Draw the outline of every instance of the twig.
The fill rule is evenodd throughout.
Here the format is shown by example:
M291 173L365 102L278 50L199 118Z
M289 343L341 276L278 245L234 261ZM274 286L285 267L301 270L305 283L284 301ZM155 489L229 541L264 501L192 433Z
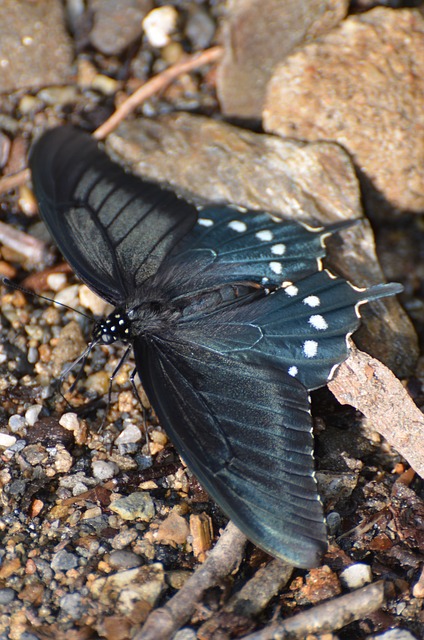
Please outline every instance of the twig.
M414 403L400 382L389 369L377 360L353 347L349 358L338 368L333 380L327 385L341 404L348 404L356 408L371 420L376 431L381 434L398 453L402 455L419 475L424 478L424 416Z
M25 184L30 178L30 173L29 169L25 169L18 172L0 179L0 195Z
M384 581L379 581L348 594L321 604L279 623L270 625L258 632L245 636L244 640L302 640L310 634L319 634L333 632L356 620L363 618L377 610L384 604L386 597L386 589Z
M46 247L44 243L36 238L16 229L9 225L2 222L0 222L0 242L4 245L25 256L33 263L43 263L46 258Z
M199 53L186 58L170 67L149 80L124 101L116 110L93 134L96 139L103 139L118 126L120 122L134 110L144 101L155 94L163 90L180 75L196 69L201 66L217 61L222 56L223 51L222 47L216 46Z
M187 581L177 594L170 599L164 606L154 611L150 614L141 630L136 633L134 640L168 640L195 612L196 604L201 600L206 589L216 585L222 579L236 569L240 563L246 540L245 536L230 521L217 543L206 560Z

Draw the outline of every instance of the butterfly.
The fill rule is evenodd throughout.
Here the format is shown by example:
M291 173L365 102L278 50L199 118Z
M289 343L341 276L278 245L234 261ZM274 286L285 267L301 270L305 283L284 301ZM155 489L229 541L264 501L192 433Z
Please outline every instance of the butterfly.
M137 372L160 422L182 458L214 500L250 540L269 553L303 569L317 566L327 547L326 525L314 475L312 422L309 391L324 386L348 353L347 337L359 327L359 304L402 291L402 287L395 283L359 289L321 267L325 249L324 239L336 228L315 227L277 218L263 211L249 211L230 205L209 205L198 208L169 189L130 174L113 162L90 135L67 125L47 131L33 146L29 157L33 184L41 215L60 251L82 281L116 309L95 327L91 344L109 344L119 339L133 348Z

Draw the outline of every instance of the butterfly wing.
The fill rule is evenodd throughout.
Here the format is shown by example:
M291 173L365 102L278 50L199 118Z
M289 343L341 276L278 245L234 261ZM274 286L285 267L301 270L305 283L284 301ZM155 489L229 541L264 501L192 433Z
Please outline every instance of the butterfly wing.
M197 212L194 206L159 186L126 173L120 166L112 162L91 136L70 126L65 126L47 131L33 146L30 156L30 164L34 189L42 217L61 252L80 278L101 296L116 306L121 304L148 278L154 273L163 259L193 226L197 218Z
M315 567L326 547L326 536L321 503L318 497L314 473L311 419L307 390L296 380L268 363L246 363L238 367L231 358L196 344L158 338L148 342L137 340L134 345L137 368L149 398L161 422L180 454L211 496L250 539L268 552L300 567Z

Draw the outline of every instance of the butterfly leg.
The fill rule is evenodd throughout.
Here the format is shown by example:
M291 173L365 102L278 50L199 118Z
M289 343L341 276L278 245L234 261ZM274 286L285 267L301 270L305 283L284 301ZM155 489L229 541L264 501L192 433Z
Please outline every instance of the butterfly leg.
M145 443L147 447L148 451L148 457L152 458L150 451L150 443L148 435L149 429L147 423L147 414L145 406L143 404L142 400L135 383L135 377L138 372L136 366L130 375L130 379L132 386L134 394L140 405L142 409L143 423L144 430L145 436Z

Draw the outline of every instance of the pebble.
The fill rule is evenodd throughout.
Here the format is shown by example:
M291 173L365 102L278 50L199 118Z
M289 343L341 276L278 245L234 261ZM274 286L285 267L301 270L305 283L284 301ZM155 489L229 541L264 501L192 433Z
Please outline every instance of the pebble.
M34 364L38 361L39 355L38 349L35 347L30 347L28 350L27 357L28 361L30 364Z
M60 607L70 618L74 620L78 620L84 613L86 608L84 605L82 597L79 593L71 593L64 596L60 599Z
M97 460L92 462L92 471L94 477L101 481L105 481L110 479L114 477L119 471L119 467L115 463L102 460Z
M129 529L123 531L115 536L111 542L112 546L115 550L120 550L124 549L133 542L137 539L138 535L137 531L133 528Z
M105 315L108 304L105 301L92 291L85 285L81 285L79 289L79 299L81 306L91 311L94 315L101 316Z
M348 567L341 572L340 577L341 582L349 589L356 589L361 587L368 583L372 583L372 571L370 566L362 563L357 563Z
M130 423L118 436L115 441L115 444L118 445L130 444L139 442L141 440L142 436L140 429L136 426Z
M58 292L66 285L67 279L66 275L62 273L53 273L48 275L46 280L49 288L53 291Z
M78 98L78 91L76 87L72 86L54 87L44 88L38 92L37 97L45 103L45 104L53 106L62 106L76 102Z
M8 434L4 433L0 433L0 448L4 448L6 449L12 446L17 442L17 438Z
M416 636L412 635L409 631L404 629L397 628L395 629L391 629L383 633L376 636L369 636L367 640L417 640ZM174 640L175 640L176 636L174 636Z
M196 632L192 629L186 628L182 628L184 629L180 629L173 637L173 640L196 640L197 634L196 636Z
M143 563L141 558L136 554L130 551L122 550L116 550L111 553L109 557L109 563L114 569L123 570L129 569L140 566Z
M39 415L42 409L42 405L34 405L30 407L26 411L25 415L25 419L28 425L30 426L34 426L34 425L37 421L39 417Z
M77 414L73 413L67 413L63 414L59 421L59 424L66 429L71 431L75 431L78 430L79 426L79 422Z
M0 605L7 605L9 604L16 598L17 594L13 589L9 588L2 588L4 589L0 589Z
M215 24L209 13L201 8L197 8L189 16L185 30L187 36L191 42L194 49L197 50L201 50L209 47L214 37L216 28Z
M339 528L341 524L341 517L339 513L335 512L332 512L328 514L326 518L328 531L330 535L335 535Z
M147 14L142 23L145 34L150 44L154 47L161 48L170 43L170 35L175 31L178 18L178 13L174 6L166 5L154 9Z
M56 294L54 298L54 301L59 304L64 304L70 307L75 308L77 307L79 300L78 293L79 295L79 285L70 285Z
M187 521L176 512L172 512L160 525L157 531L157 540L166 544L184 544L186 541L190 531Z
M78 565L78 559L74 554L67 552L64 548L56 553L53 557L51 564L51 568L56 572L62 571L64 572L77 567Z
M26 424L26 421L24 417L17 414L10 416L8 423L9 427L12 432L17 432L24 428Z
M113 512L117 513L122 519L127 520L141 519L143 521L148 522L155 516L155 510L153 502L149 493L145 492L135 492L127 497L119 499L110 504L110 508Z

